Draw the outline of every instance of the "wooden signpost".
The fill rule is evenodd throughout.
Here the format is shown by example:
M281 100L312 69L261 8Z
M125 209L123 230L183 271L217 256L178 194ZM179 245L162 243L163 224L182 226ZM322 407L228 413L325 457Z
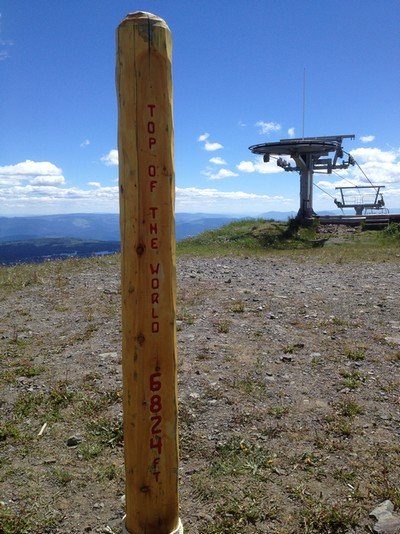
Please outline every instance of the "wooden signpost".
M119 124L118 132L122 257L123 343L122 347L124 402L124 437L126 484L126 516L124 529L127 534L177 534L183 532L178 510L177 394L175 308L176 296L175 273L174 200L173 128L172 112L171 35L166 23L150 13L139 12L127 15L117 29L117 81Z

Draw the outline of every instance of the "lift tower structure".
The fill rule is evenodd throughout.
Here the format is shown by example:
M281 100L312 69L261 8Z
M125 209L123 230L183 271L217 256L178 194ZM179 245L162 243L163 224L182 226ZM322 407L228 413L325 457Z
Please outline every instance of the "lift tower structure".
M313 210L313 172L331 174L334 169L345 169L355 164L354 158L349 154L347 160L344 159L343 138L355 139L355 134L329 136L283 139L277 142L267 143L249 146L249 150L255 154L262 155L264 162L269 162L271 156L278 156L276 164L287 172L296 171L300 173L300 206L297 217L303 224L309 221L315 214ZM283 158L286 154L295 162L295 166ZM330 152L334 155L329 156Z

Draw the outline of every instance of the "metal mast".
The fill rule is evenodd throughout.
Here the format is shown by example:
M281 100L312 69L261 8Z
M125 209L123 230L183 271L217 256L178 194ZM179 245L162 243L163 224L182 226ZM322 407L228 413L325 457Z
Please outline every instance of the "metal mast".
M249 150L255 154L263 155L264 162L268 162L271 156L278 156L276 164L287 172L296 171L300 173L300 205L297 217L301 222L306 222L311 219L315 214L313 210L313 176L314 172L325 172L330 175L334 169L345 169L350 165L354 165L356 160L349 154L346 162L344 159L344 152L342 146L343 139L347 138L354 139L354 134L288 139L283 139L278 142L260 144L250 146ZM285 155L295 160L296 166L281 157ZM330 152L334 153L332 157L329 157Z

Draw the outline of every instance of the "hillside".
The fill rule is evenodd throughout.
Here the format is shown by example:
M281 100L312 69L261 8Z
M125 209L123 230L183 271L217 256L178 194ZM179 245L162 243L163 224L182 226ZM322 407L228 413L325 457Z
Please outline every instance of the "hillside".
M196 255L183 245L177 264L178 300L177 326L178 332L181 459L180 470L181 518L189 534L264 533L366 533L377 523L368 513L379 503L389 498L400 509L399 422L400 322L397 308L400 287L398 242L364 234L362 247L351 246L358 236L333 234L324 247L312 247L315 235L301 236L304 248L255 248L242 233L229 227L219 233L219 254L204 255L198 242ZM104 532L121 534L124 484L121 417L120 321L119 256L97 257L0 268L0 297L3 309L0 330L1 379L0 400L3 416L0 428L0 523L3 534ZM245 230L258 244L262 226L254 225ZM229 244L222 254L221 243ZM234 253L232 242L240 243Z
M76 256L81 257L85 257L115 253L120 251L120 243L117 241L106 241L84 240L68 238L44 238L32 240L5 242L0 242L0 264L6 264L38 262L48 260L63 259Z
M25 241L34 239L53 238L71 238L83 240L120 241L119 214L95 214L71 214L49 215L26 217L0 217L0 241ZM180 240L186 237L195 235L206 230L217 228L235 219L235 216L226 216L215 214L191 213L176 213L176 239Z

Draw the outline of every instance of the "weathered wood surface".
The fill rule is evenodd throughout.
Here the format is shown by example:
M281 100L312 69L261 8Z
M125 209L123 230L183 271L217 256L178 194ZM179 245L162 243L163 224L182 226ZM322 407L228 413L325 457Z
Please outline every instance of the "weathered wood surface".
M123 343L124 433L126 483L126 528L130 534L169 534L178 528L178 469L175 305L176 299L175 270L173 129L172 111L171 34L164 21L148 13L135 13L127 16L117 29L117 82L119 121L118 135L122 256Z

